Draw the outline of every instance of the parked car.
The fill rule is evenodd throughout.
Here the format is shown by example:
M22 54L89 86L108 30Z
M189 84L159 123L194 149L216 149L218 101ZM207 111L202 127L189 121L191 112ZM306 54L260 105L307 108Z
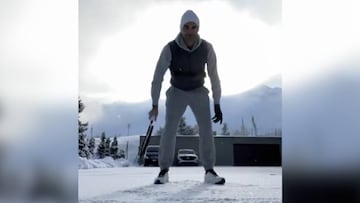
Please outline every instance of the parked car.
M149 145L146 149L144 156L144 166L146 166L153 165L158 166L158 162L159 150L160 146L158 145Z
M193 149L179 149L177 155L177 160L176 164L179 165L199 165L199 160L197 155Z

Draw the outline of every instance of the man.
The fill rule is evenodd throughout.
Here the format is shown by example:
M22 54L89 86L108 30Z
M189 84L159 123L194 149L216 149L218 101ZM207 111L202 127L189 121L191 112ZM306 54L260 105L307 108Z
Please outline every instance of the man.
M175 150L176 134L178 124L188 105L189 105L194 114L199 127L199 145L200 155L205 171L205 175L204 182L214 184L225 184L225 179L217 175L213 168L215 163L215 151L214 140L212 133L211 119L216 123L220 121L222 124L222 113L220 107L221 88L217 71L216 56L211 44L200 38L198 33L199 29L199 20L196 14L192 10L188 10L182 15L180 26L180 32L176 38L164 47L159 58L153 78L151 92L153 106L149 114L149 119L156 119L158 115L158 102L164 74L169 68L171 73L171 86L166 92L166 118L164 131L160 139L159 162L160 168L160 172L154 183L161 184L168 182L169 179L168 174L169 168L173 162ZM205 75L205 64L207 64L207 72L210 78L212 88L214 103L215 116L212 119L210 113L209 93L208 89L203 86Z

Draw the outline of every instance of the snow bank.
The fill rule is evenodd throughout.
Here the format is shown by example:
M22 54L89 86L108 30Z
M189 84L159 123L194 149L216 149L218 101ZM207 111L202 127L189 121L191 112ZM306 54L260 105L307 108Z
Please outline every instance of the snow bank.
M136 161L136 157L138 152L139 142L139 135L134 135L132 136L127 136L117 137L118 143L119 148L125 151L126 150L126 146L128 146L128 159L122 159L115 160L111 157L107 157L103 159L88 159L80 157L79 158L79 164L78 168L81 169L103 168L113 168L120 167L137 166L138 164ZM96 150L100 142L100 138L95 138L96 148ZM111 140L113 139L111 136Z
M79 169L83 169L102 168L108 168L121 167L125 167L129 166L129 161L125 159L119 159L115 160L111 157L106 157L103 159L88 159L80 157L79 158Z

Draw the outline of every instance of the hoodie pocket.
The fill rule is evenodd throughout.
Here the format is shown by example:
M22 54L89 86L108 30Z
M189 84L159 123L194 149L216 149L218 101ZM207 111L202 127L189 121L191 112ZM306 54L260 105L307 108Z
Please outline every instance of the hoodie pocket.
M204 93L209 94L210 91L204 86L202 86L201 89Z
M167 95L165 96L170 96L168 95L172 92L173 88L171 85L167 90L165 94Z

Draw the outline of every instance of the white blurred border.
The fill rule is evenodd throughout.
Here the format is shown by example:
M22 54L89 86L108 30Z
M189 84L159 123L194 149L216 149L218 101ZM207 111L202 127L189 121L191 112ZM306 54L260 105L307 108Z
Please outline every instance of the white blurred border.
M49 200L59 202L77 202L77 119L78 75L78 2L70 0L59 1L51 0L11 0L1 1L0 10L1 22L0 43L0 107L1 111L0 120L0 201L7 201L14 200L28 202L40 200Z

